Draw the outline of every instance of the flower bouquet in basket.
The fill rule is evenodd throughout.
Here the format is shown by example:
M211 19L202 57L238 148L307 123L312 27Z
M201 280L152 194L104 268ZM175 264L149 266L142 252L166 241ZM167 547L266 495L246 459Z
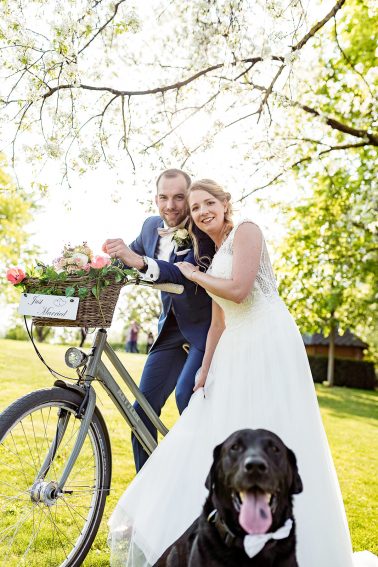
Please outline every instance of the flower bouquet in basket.
M122 286L131 278L135 278L137 273L134 269L126 269L119 266L117 260L113 260L107 256L95 256L85 241L82 245L76 246L65 245L61 256L53 261L52 265L46 265L41 262L37 261L35 266L25 271L20 268L10 268L7 272L6 277L12 284L23 292L29 294L60 296L66 298L79 298L79 306L75 320L48 317L49 312L44 316L33 317L33 323L38 326L110 327L116 303Z

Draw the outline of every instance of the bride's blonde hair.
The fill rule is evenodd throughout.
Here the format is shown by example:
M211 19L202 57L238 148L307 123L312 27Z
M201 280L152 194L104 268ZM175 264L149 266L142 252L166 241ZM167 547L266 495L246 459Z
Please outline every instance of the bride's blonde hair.
M197 190L201 190L206 191L222 203L226 202L227 206L225 211L223 233L223 240L229 235L234 225L232 218L232 213L231 194L225 191L222 186L221 186L211 179L202 179L195 181L190 185L187 195L187 201L189 204L189 198L192 193ZM194 223L192 218L190 215L189 231L193 244L195 258L198 264L204 267L208 267L210 258L201 256L201 253L198 236L198 228Z

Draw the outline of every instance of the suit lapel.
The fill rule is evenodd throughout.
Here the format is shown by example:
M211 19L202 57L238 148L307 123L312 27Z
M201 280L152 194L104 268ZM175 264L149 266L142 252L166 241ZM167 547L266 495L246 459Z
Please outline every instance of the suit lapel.
M159 239L159 236L157 230L158 227L163 227L163 220L161 219L154 232L152 239L152 250L153 254L152 257L155 258L157 257L157 251Z
M169 260L170 263L174 263L176 260L176 256L175 247L174 247L170 255Z

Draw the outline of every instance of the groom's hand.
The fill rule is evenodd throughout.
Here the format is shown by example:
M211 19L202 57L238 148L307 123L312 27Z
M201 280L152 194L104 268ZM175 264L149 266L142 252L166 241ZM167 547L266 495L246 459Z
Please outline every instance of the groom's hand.
M102 248L103 251L113 258L120 259L125 265L139 269L144 268L144 262L141 256L132 251L129 247L123 240L118 238L119 239L107 239L103 245Z

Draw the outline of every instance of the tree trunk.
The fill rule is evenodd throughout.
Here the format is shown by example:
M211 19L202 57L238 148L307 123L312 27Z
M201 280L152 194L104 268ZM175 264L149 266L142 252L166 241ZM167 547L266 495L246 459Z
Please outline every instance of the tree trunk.
M331 326L329 337L328 361L327 376L327 380L330 387L334 386L334 375L335 353L335 344L336 330L337 328L335 323L333 322Z
M50 328L48 327L40 327L36 326L34 327L38 342L44 342L50 332Z

